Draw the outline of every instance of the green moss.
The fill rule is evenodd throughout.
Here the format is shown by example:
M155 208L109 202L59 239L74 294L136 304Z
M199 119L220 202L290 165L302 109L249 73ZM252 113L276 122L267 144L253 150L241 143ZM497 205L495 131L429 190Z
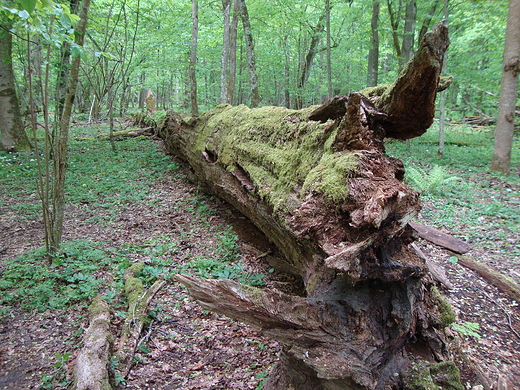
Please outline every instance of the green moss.
M127 297L130 306L135 305L135 303L144 293L143 282L138 278L136 276L142 269L144 267L144 263L140 262L134 264L125 271L125 293Z
M309 114L316 106L300 110L292 110L281 107L264 107L253 109L242 106L220 105L215 109L203 114L194 132L197 136L195 143L197 152L210 151L227 170L242 169L248 174L258 193L266 203L271 204L275 210L282 209L290 210L297 205L288 201L292 193L303 197L311 191L316 191L324 194L332 202L344 199L348 194L347 180L357 168L357 160L354 154L346 152L335 153L332 149L332 145L337 135L337 128L330 123L321 123L307 120Z
M107 304L105 300L103 300L102 296L98 294L94 298L88 308L89 318L91 319L97 316L98 314L109 310Z
M460 372L454 363L450 361L448 361L428 366L418 366L414 368L408 373L404 374L403 381L405 390L465 390L461 383Z
M431 291L433 295L438 301L438 306L441 316L440 320L443 326L446 327L455 322L456 318L455 312L449 302L443 297L435 286L431 286Z

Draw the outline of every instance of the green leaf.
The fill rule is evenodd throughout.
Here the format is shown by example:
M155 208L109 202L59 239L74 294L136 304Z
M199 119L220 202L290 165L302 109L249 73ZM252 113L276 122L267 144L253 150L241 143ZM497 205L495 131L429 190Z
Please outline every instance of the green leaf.
M140 351L147 354L151 352L150 351L148 347L144 344L141 344L139 347Z
M36 5L37 0L20 0L20 3L23 9L24 10L28 12L30 15L34 9Z
M30 13L25 10L23 10L18 12L19 17L23 20L26 20L30 18Z
M455 265L456 264L458 263L458 258L455 256L451 256L449 259L450 262Z

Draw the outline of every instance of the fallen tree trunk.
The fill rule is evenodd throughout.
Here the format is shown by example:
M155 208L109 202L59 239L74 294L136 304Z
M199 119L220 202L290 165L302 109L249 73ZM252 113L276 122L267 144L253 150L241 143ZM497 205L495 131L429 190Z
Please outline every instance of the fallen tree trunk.
M149 321L148 310L151 301L157 292L167 283L163 280L158 280L147 290L144 289L143 282L136 275L140 272L144 265L142 262L134 264L126 270L124 275L125 285L125 292L128 302L128 312L121 332L121 336L118 342L118 348L115 357L118 363L117 371L122 378L126 378L135 362L134 356L136 350L139 346L142 330Z
M271 107L252 109L242 106L221 105L199 117L185 117L171 112L157 131L169 152L187 161L200 181L247 216L283 252L286 263L278 267L299 277L305 287L305 296L293 296L274 290L253 288L225 280L206 280L184 275L178 277L202 306L259 327L265 334L280 340L285 349L279 364L264 387L268 389L381 389L398 385L399 376L393 375L410 368L412 360L409 349L431 356L432 360L446 359L442 304L437 293L431 291L425 261L408 245L414 240L413 229L407 224L420 210L418 194L402 182L404 170L401 162L384 154L383 137L406 139L423 134L433 121L435 99L444 52L448 45L447 28L441 23L425 36L417 53L394 84L368 96L358 93L336 97L321 106L299 110Z
M106 301L99 295L94 298L89 308L89 326L86 331L83 341L83 345L77 357L74 372L74 390L108 390L112 389L110 382L110 357L113 341L113 337L110 331L110 320L111 316L109 307Z

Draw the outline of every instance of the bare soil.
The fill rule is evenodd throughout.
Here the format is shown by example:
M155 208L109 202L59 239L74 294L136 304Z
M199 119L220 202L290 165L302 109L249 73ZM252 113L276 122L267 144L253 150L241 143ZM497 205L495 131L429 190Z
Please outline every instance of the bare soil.
M134 367L122 388L135 389L256 389L276 362L279 344L263 337L254 329L216 314L203 311L189 296L179 283L171 281L155 296L151 309L156 315L146 333L147 351L138 350ZM183 166L181 175L167 176L155 182L149 189L149 201L134 205L116 215L111 224L95 224L87 221L92 215L88 205L68 205L64 240L85 239L104 242L113 247L129 242L141 243L154 236L176 236L181 244L178 253L171 256L171 263L179 266L204 253L208 244L215 240L217 228L225 224L233 225L242 246L242 262L248 272L265 272L270 268L258 253L270 252L276 256L276 251L257 229L227 205L208 195L205 200L215 212L200 216L187 207L186 200L198 193L198 187L187 179L189 169ZM418 244L431 260L445 269L453 287L450 291L442 290L456 310L458 323L471 322L480 324L480 338L461 334L452 329L457 362L462 370L463 382L468 389L480 384L490 386L500 378L509 378L509 389L520 389L520 305L472 271L449 261L451 254L445 250L420 239ZM14 311L11 316L0 319L0 390L14 389L67 388L56 384L61 379L70 379L74 364L74 358L81 344L81 329L86 329L86 304L61 311L32 312ZM7 206L0 209L0 264L29 249L40 247L43 239L42 222L25 219ZM520 277L520 260L498 250L502 246L498 242L491 248L476 246L467 255L504 272L518 281ZM267 286L283 289L293 288L291 278L275 272L266 277ZM113 332L117 336L124 319L113 313ZM13 200L13 204L38 200L34 194L27 194ZM56 367L57 355L71 354L65 367ZM520 245L519 236L510 236L503 246ZM50 377L48 387L44 387L43 375ZM137 253L132 261L147 260ZM464 237L462 225L461 230L453 233ZM483 226L483 234L492 234ZM101 215L108 210L94 210Z

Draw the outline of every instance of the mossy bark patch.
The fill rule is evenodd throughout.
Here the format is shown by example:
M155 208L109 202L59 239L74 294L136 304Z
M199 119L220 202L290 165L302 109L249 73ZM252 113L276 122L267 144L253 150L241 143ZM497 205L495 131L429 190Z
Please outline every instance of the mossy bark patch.
M455 364L451 360L432 365L423 367L417 367L404 375L404 390L465 390L461 383L460 373Z

